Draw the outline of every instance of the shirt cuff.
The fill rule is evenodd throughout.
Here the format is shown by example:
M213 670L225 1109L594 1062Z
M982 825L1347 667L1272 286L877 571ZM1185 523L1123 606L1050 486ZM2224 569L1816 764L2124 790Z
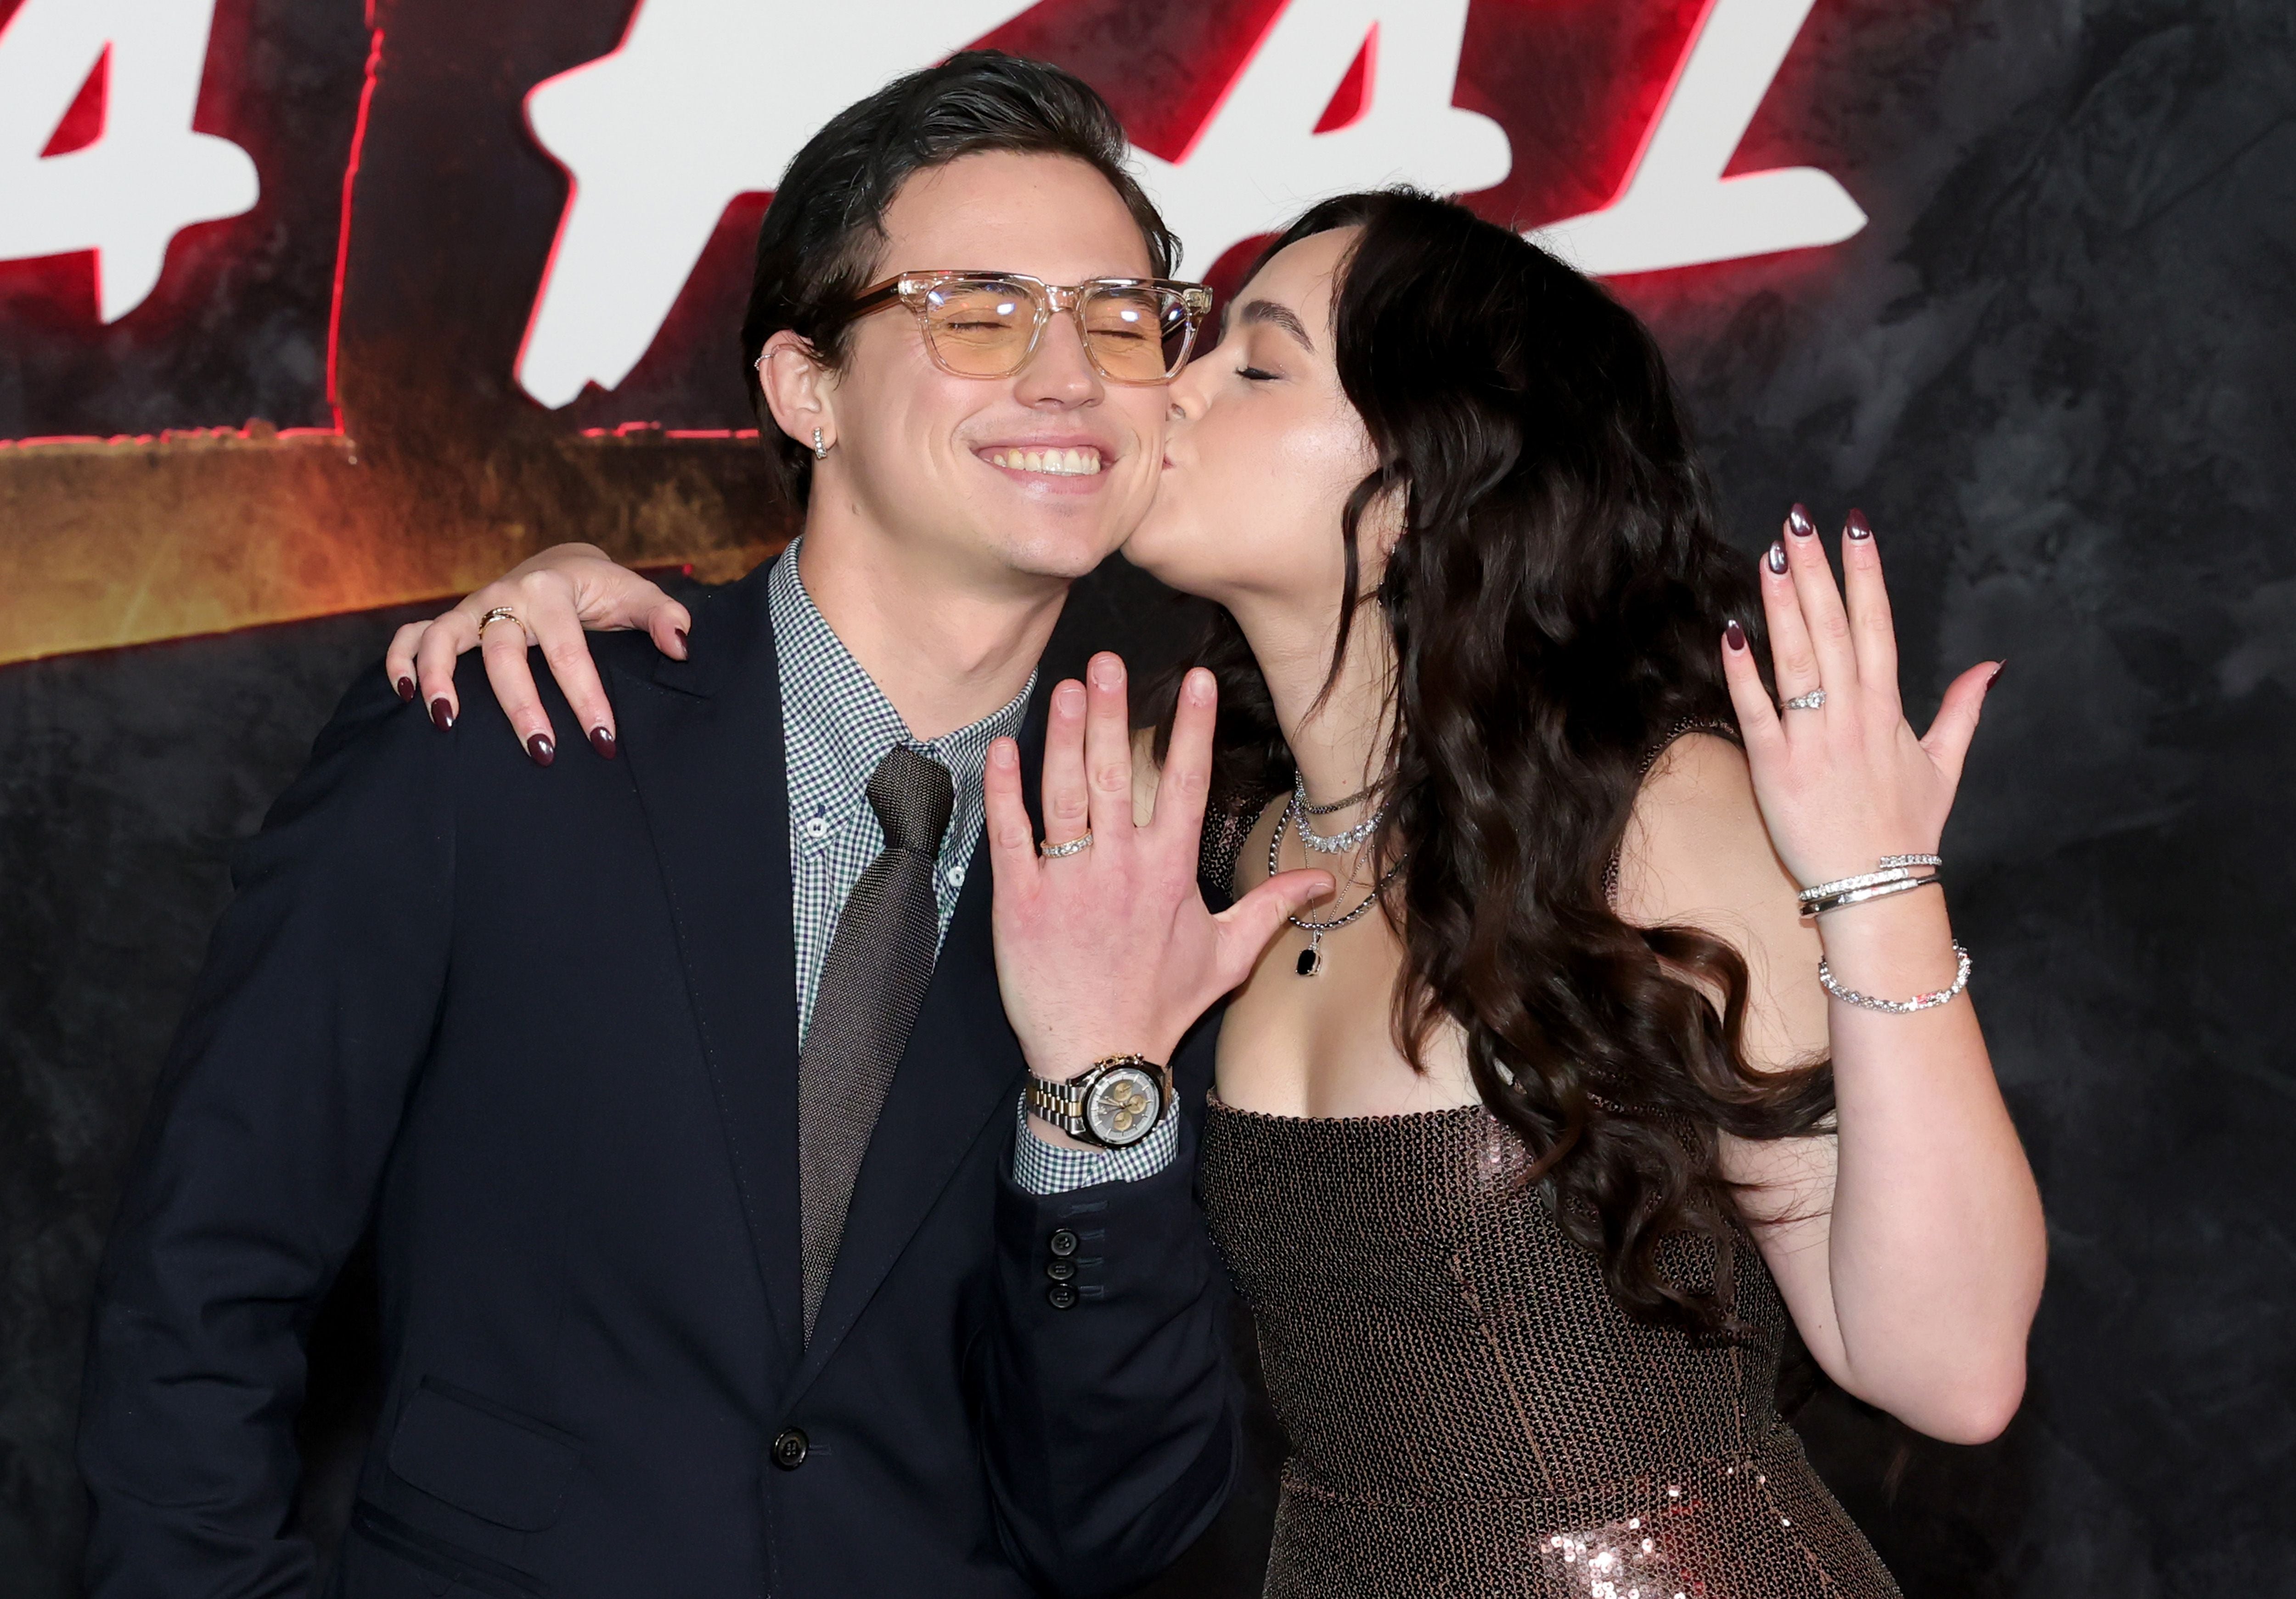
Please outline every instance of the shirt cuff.
M1048 1144L1029 1128L1025 1096L1018 1109L1019 1127L1013 1166L1014 1183L1027 1193L1042 1197L1113 1181L1136 1182L1157 1176L1169 1167L1177 1152L1179 1119L1177 1106L1169 1106L1156 1128L1139 1142L1120 1149L1080 1150Z

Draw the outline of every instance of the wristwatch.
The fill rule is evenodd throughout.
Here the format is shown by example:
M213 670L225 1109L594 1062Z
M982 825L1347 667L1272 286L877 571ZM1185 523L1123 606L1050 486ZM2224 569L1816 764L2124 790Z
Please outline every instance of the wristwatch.
M1171 1097L1168 1070L1140 1055L1119 1055L1101 1060L1079 1076L1064 1082L1050 1082L1030 1075L1025 1101L1029 1113L1079 1140L1105 1148L1123 1148L1140 1142L1158 1125Z

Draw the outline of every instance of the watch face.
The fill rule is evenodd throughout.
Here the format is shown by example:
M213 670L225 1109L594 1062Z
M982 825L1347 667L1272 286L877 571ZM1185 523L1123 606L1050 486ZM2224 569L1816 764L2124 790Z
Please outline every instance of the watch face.
M1136 1143L1153 1129L1162 1108L1162 1086L1153 1073L1128 1065L1116 1069L1096 1081L1087 1092L1084 1109L1086 1119L1095 1136L1108 1145L1120 1147Z

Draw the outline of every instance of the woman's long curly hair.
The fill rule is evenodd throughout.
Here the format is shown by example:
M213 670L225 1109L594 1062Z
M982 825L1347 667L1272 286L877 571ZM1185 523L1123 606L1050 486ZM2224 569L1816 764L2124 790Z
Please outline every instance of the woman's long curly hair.
M1749 972L1732 946L1696 928L1630 926L1611 908L1612 868L1649 759L1678 728L1732 719L1718 650L1726 621L1759 618L1745 562L1717 537L1710 484L1692 451L1663 359L1645 328L1598 287L1524 239L1446 201L1391 190L1343 196L1311 209L1262 254L1334 228L1361 229L1341 266L1334 316L1338 374L1376 450L1378 466L1356 487L1341 520L1348 572L1331 679L1336 681L1359 610L1358 525L1375 501L1399 496L1406 526L1372 597L1398 658L1385 820L1373 866L1406 863L1384 907L1406 952L1395 1008L1397 1037L1415 1070L1444 1020L1463 1029L1472 1081L1484 1103L1522 1138L1555 1220L1601 1261L1611 1294L1630 1315L1701 1334L1731 1334L1735 1193L1718 1166L1718 1134L1765 1140L1819 1130L1833 1109L1829 1064L1758 1072L1742 1050ZM1249 811L1290 785L1293 767L1257 662L1234 618L1219 610L1195 659L1220 679L1217 789ZM1711 1241L1713 1270L1669 1271L1660 1245L1688 1234ZM1162 685L1167 729L1179 671Z

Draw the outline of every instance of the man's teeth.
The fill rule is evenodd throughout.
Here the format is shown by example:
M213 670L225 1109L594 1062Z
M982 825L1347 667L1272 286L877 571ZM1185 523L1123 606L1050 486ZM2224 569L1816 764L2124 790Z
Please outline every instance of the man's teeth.
M1096 448L1040 450L1004 449L988 452L987 458L990 463L1008 469L1055 475L1088 476L1101 472L1101 457Z

